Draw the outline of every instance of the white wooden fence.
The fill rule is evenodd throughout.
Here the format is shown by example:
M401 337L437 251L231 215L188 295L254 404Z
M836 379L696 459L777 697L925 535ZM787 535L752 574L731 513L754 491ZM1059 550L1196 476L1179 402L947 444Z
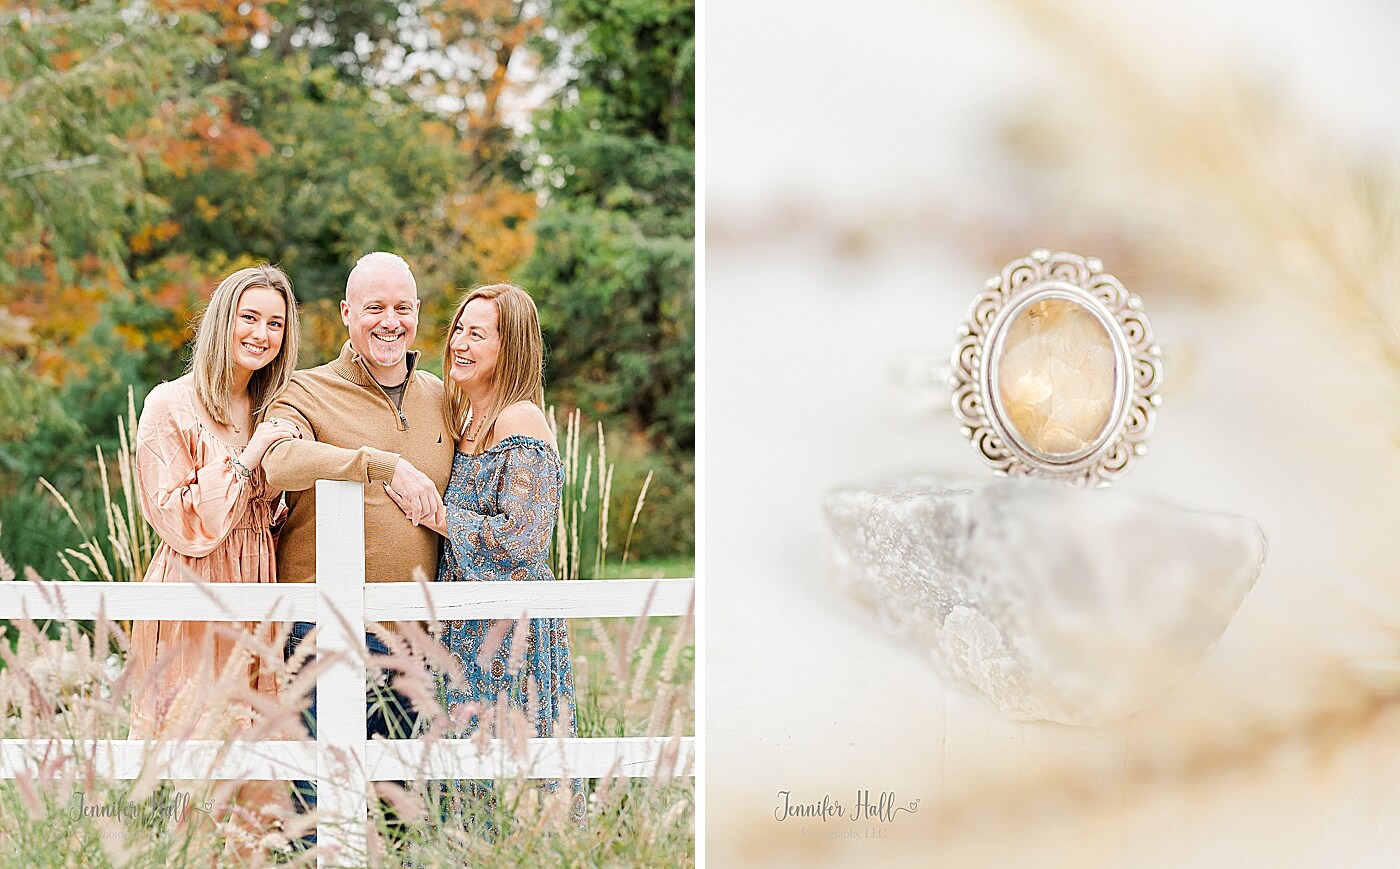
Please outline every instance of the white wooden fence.
M416 584L366 584L363 544L363 489L357 482L317 482L317 582L313 584L243 584L52 582L0 582L0 618L223 621L318 621L317 651L336 655L337 662L318 675L317 741L235 741L191 740L154 745L141 740L0 740L0 779L12 779L19 770L35 770L43 758L80 750L94 759L99 774L116 779L135 779L154 761L165 779L313 780L318 782L318 843L345 865L364 865L367 781L425 778L559 777L650 776L664 755L676 775L694 775L694 737L530 739L527 757L519 757L494 740L482 751L470 740L367 739L363 656L351 650L362 649L366 622L428 619L430 610L440 619L521 618L568 618L684 615L693 604L694 579Z

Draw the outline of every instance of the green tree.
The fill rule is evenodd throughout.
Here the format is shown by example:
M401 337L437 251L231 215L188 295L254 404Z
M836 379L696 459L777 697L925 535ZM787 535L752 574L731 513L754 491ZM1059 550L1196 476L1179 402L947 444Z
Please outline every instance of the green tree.
M572 399L592 413L621 411L657 447L673 454L689 453L694 446L694 4L688 0L561 0L554 4L556 24L582 33L573 59L576 73L551 111L540 122L533 168L549 199L536 224L537 250L525 273L532 289L538 291L551 352L550 373Z
M635 443L623 448L619 484L648 466L657 472L648 495L648 520L634 550L645 557L693 552L694 466L694 4L688 0L556 0L552 7L554 25L577 36L560 61L574 73L548 110L539 114L530 163L534 179L548 197L534 228L538 242L523 279L539 299L548 350L551 398L583 407L590 416L620 418L651 447L651 456L637 460ZM618 486L612 510L615 537L624 532L632 506L617 495L630 487Z
M514 136L484 135L502 116L438 103L420 78L399 74L429 29L439 28L430 45L459 58L490 49L482 34L522 41L543 25L529 17L519 32L473 26L473 15L497 14L500 4L453 4L452 15L428 19L429 3L165 0L135 5L103 0L34 0L0 15L0 324L12 324L0 334L0 404L26 410L28 423L0 428L0 486L11 545L22 529L13 520L52 500L34 486L38 475L50 477L82 509L86 493L99 490L92 475L94 441L111 453L128 385L135 385L138 404L153 384L179 376L186 364L192 317L222 275L259 259L284 264L307 309L303 363L320 362L344 340L335 303L353 258L374 247L397 250L414 262L428 306L421 343L433 355L439 312L453 303L459 287L514 270L529 256L536 201L517 162L510 172L481 171ZM63 519L46 511L33 531L59 544ZM54 575L56 560L26 553L15 561ZM477 145L483 137L495 143L489 156Z
M68 9L47 2L0 15L0 232L5 255L0 261L0 280L9 287L36 285L41 289L123 259L131 231L160 207L145 195L142 159L135 142L165 107L189 105L201 88L184 75L187 66L211 48L212 21L200 15L179 17L171 27L156 13L130 11L113 2L97 2Z

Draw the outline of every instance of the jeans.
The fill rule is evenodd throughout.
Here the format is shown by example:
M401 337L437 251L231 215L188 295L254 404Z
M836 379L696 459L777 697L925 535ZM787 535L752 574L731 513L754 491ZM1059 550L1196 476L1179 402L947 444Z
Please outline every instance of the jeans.
M366 694L367 735L380 735L389 738L408 738L412 736L416 718L415 710L407 697L390 688L369 685ZM315 810L317 803L315 783L300 780L293 782L294 807L299 814ZM295 621L284 646L284 660L292 658L305 638L316 626L312 623ZM309 737L316 738L316 690L313 685L309 694L310 704L303 716L303 726ZM389 655L389 650L379 638L366 633L365 642L370 655ZM304 841L311 846L315 844L315 835L312 831Z

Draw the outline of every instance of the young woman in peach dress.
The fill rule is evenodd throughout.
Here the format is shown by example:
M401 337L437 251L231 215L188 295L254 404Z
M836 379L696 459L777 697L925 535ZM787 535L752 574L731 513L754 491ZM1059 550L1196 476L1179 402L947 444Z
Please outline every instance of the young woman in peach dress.
M297 308L290 281L278 267L243 268L224 279L216 289L198 327L190 372L175 381L159 384L147 397L139 424L136 453L142 511L162 540L144 577L145 582L271 583L277 581L272 526L281 493L268 488L260 463L268 447L282 438L299 436L292 425L270 421L253 423L291 379L297 356ZM218 737L225 728L247 722L246 711L229 710L227 697L250 690L276 694L274 675L239 638L258 626L210 622L138 621L133 626L130 660L134 686L132 736Z

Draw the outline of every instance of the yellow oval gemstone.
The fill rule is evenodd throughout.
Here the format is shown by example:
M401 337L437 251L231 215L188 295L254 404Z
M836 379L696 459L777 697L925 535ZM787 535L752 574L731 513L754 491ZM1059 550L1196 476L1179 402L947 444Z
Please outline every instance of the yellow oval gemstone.
M1093 445L1103 433L1113 405L1115 358L1114 344L1102 323L1086 307L1066 299L1050 298L1032 304L1020 311L1009 325L1001 349L997 384L1004 412L1020 441L1031 449L1054 458L1071 456Z

